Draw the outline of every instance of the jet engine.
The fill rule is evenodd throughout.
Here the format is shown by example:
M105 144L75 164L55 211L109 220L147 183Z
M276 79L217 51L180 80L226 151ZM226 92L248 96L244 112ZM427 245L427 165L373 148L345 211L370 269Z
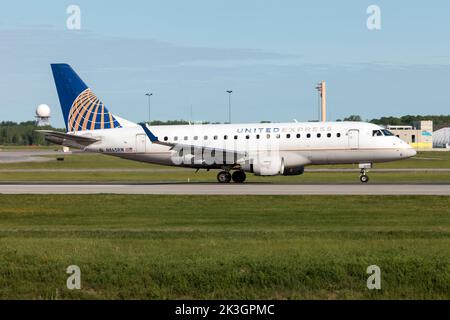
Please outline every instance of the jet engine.
M242 166L242 170L253 173L259 176L271 176L278 175L283 173L284 169L283 159L278 156L269 156L265 157L258 157L249 161L246 161Z
M286 176L295 175L300 175L304 173L304 165L308 163L308 160L301 157L290 158L286 159L284 156L276 155L269 155L265 156L257 156L253 158L248 159L243 163L241 163L241 167L243 171L254 173L255 175L264 176L282 175Z

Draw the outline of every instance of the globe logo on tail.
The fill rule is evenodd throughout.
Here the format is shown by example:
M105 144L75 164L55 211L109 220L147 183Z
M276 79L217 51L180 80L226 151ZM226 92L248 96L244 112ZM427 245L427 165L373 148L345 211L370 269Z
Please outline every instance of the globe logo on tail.
M117 128L121 127L119 123L107 109L103 102L100 101L92 91L89 88L85 90L76 98L71 107L68 118L68 130L74 132L78 131L106 129Z

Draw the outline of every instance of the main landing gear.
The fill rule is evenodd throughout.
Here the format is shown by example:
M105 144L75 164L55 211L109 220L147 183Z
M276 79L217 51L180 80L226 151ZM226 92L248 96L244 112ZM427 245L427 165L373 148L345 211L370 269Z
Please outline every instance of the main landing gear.
M236 183L243 183L246 179L246 175L244 171L240 170L233 172L232 176L232 180Z
M232 177L230 173L226 171L222 171L218 173L217 178L218 182L221 183L229 183L231 181Z
M235 183L242 183L246 180L246 176L245 172L241 170L238 170L233 172L231 175L229 171L222 171L218 173L217 178L218 182L221 183L230 183L232 179Z

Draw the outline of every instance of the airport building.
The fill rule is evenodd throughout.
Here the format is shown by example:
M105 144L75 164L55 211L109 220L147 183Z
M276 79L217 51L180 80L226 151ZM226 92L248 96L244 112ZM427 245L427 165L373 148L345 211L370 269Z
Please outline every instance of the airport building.
M450 149L450 127L446 127L448 128L443 128L438 130L433 133L433 146L436 148L445 148Z
M433 121L425 120L427 121L419 121L415 122L410 126L404 126L388 125L387 128L389 130L395 135L404 141L408 143L413 147L417 149L433 149Z

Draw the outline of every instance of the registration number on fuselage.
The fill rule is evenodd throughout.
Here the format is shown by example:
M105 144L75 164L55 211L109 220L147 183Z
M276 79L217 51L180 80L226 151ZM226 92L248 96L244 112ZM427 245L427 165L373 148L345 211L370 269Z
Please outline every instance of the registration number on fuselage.
M133 149L131 148L106 148L105 151L107 153L128 153L133 151Z

